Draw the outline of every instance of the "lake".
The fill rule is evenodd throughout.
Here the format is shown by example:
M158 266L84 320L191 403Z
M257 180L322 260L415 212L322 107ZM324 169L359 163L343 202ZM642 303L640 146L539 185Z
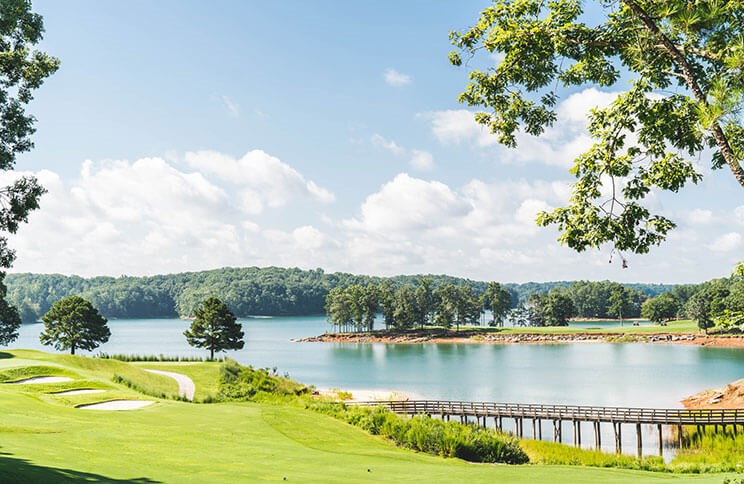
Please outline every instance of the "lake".
M304 383L323 388L397 390L432 399L472 400L538 403L663 407L678 407L680 398L704 389L721 386L744 377L744 350L676 345L589 343L534 345L448 344L371 344L295 343L293 339L321 334L329 329L324 317L253 318L240 320L246 334L246 344L243 350L226 354L242 363L277 369ZM177 319L139 319L135 320L111 320L109 324L112 334L110 341L90 354L109 353L205 356L207 352L189 347L182 334L190 322ZM38 338L42 324L22 325L20 337L11 347L53 350L40 344Z
M723 386L744 376L744 349L712 348L683 345L661 345L633 343L584 343L532 345L464 344L370 344L298 343L291 340L320 334L330 329L324 317L241 318L246 337L245 349L226 354L244 364L277 369L280 374L287 373L296 380L322 388L396 390L421 398L478 401L618 406L679 407L681 398L705 389ZM111 340L93 352L151 355L207 356L208 352L189 347L182 333L191 323L178 319L110 320ZM41 346L38 337L43 327L41 323L21 326L19 339L11 347L53 351L51 347ZM657 444L654 427L644 426L644 454L654 454ZM634 432L628 431L623 434L624 451L632 455L635 450ZM608 424L603 430L603 450L613 452L611 428ZM582 426L583 447L592 447L591 425ZM671 445L665 445L665 459L672 458L676 449ZM571 436L570 422L564 422L563 436ZM543 429L544 439L550 439L547 422ZM505 419L505 430L513 430L513 423ZM606 322L601 325L607 327L618 323ZM596 321L586 326L597 327ZM672 438L667 429L666 439Z

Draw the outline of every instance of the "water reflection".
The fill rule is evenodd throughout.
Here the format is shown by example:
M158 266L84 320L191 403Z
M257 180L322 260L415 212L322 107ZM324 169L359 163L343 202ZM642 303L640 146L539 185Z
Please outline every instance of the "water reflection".
M322 387L399 390L430 398L466 400L632 406L675 407L681 398L706 388L719 387L744 376L744 351L730 348L708 348L684 345L596 343L531 345L427 344L373 344L295 343L292 339L320 334L329 327L323 317L241 320L246 334L245 349L227 354L240 362L260 367L275 367L306 383ZM112 338L100 351L111 353L205 356L206 352L187 346L183 333L190 322L174 319L162 320L120 320L109 322ZM22 326L20 339L12 346L52 351L38 342L42 324Z

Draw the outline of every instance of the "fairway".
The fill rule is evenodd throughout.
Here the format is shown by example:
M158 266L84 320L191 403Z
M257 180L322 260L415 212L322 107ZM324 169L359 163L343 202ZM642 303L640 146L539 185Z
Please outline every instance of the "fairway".
M445 459L400 449L379 438L334 419L295 407L252 403L197 404L152 398L111 382L109 376L114 366L118 371L131 367L130 378L137 378L141 370L126 363L25 352L6 352L0 362L0 375L9 368L42 367L55 368L90 387L106 389L104 393L63 398L47 396L45 392L70 383L50 385L1 385L0 450L0 482L122 481L127 482L243 482L254 481L335 482L419 481L452 482L567 482L573 483L686 481L720 483L724 476L720 474L689 476L598 468L534 465L516 466L473 464L454 459ZM105 393L113 393L122 398L156 400L153 405L135 411L88 412L73 408L79 401L106 400ZM179 365L170 363L169 369L176 370Z

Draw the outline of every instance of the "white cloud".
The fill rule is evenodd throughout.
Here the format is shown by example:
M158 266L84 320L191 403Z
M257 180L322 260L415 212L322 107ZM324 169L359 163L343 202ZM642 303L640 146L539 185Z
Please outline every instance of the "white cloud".
M186 152L185 159L188 166L208 175L213 175L222 180L240 187L244 210L250 214L260 213L265 205L271 207L281 207L293 200L304 198L316 200L323 203L332 203L336 197L328 190L319 186L315 182L306 180L300 173L285 163L261 150L252 150L239 159L218 152L210 151Z
M434 166L433 157L430 153L426 151L413 149L411 152L411 157L409 162L412 167L418 170L422 171L426 171L431 170Z
M19 257L14 270L87 274L147 274L201 269L231 265L251 265L263 260L270 261L273 248L261 235L262 228L254 221L246 219L244 213L259 214L294 203L311 201L328 202L334 198L330 192L307 180L294 169L262 152L251 152L239 160L215 152L189 153L189 169L179 168L177 161L168 162L161 158L144 158L131 162L125 161L83 162L77 179L65 180L49 170L34 173L49 192L41 198L41 206L10 240ZM310 226L302 226L289 232L297 253L322 249L331 245L331 239ZM0 183L6 183L24 173L5 172L0 175ZM304 260L298 256L293 261L299 266Z
M688 213L686 218L688 223L694 225L702 225L709 224L713 219L713 212L709 210L699 209L694 209Z
M742 238L740 234L735 232L730 232L716 238L713 243L709 245L710 250L717 252L729 252L734 250L740 247L742 242Z
M410 84L412 80L411 76L401 73L392 68L388 68L384 73L383 77L386 83L391 86L396 87L401 87Z
M486 148L496 153L500 162L538 163L568 167L577 156L591 147L592 141L586 130L588 113L591 108L606 106L617 97L618 92L603 92L591 87L569 96L558 105L556 109L558 118L553 127L547 127L542 135L537 137L520 132L516 133L517 149L511 149L499 146L497 136L490 133L488 128L476 122L474 118L475 112L465 109L437 111L418 114L421 118L430 122L432 132L439 142L445 145L456 145L469 144L476 148Z
M376 133L372 136L370 140L373 146L389 152L399 158L407 158L410 166L414 169L420 171L428 171L434 169L434 163L432 154L427 151L416 149L408 149L399 145L395 142L387 139L381 135Z
M734 216L736 221L741 224L744 224L744 205L743 205L736 207L734 210Z
M239 106L235 103L227 96L223 95L221 99L225 107L229 113L232 117L237 118L240 116Z
M393 235L430 228L437 228L467 214L472 208L469 203L444 184L436 181L427 181L412 177L404 173L398 175L391 181L382 186L379 191L367 197L361 207L361 216L346 222L348 228L381 234L386 233Z
M381 148L397 156L405 155L406 150L395 143L394 141L388 140L379 134L374 134L371 138L372 145L376 147Z

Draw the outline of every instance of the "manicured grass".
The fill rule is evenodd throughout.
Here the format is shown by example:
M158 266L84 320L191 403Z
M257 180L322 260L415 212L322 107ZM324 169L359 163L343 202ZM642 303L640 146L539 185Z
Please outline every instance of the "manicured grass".
M388 442L333 418L296 407L265 403L232 403L200 405L160 399L157 404L135 411L105 412L86 411L50 403L41 398L39 391L0 383L0 482L68 482L86 479L90 481L169 482L249 482L263 480L306 482L377 482L381 481L434 482L521 482L578 483L667 482L672 481L721 483L725 476L721 474L689 476L626 470L544 465L509 466L467 463L456 459L446 459L399 449ZM113 368L103 367L93 369L76 359L59 359L57 355L18 353L18 360L30 360L37 366L56 365L105 386ZM134 396L130 389L116 390ZM141 370L131 364L133 375ZM0 365L13 359L0 359Z
M195 401L200 401L209 396L216 396L218 391L217 384L219 373L219 369L222 363L217 362L134 362L129 363L137 367L175 372L184 374L192 379L195 383L196 391L194 397Z

